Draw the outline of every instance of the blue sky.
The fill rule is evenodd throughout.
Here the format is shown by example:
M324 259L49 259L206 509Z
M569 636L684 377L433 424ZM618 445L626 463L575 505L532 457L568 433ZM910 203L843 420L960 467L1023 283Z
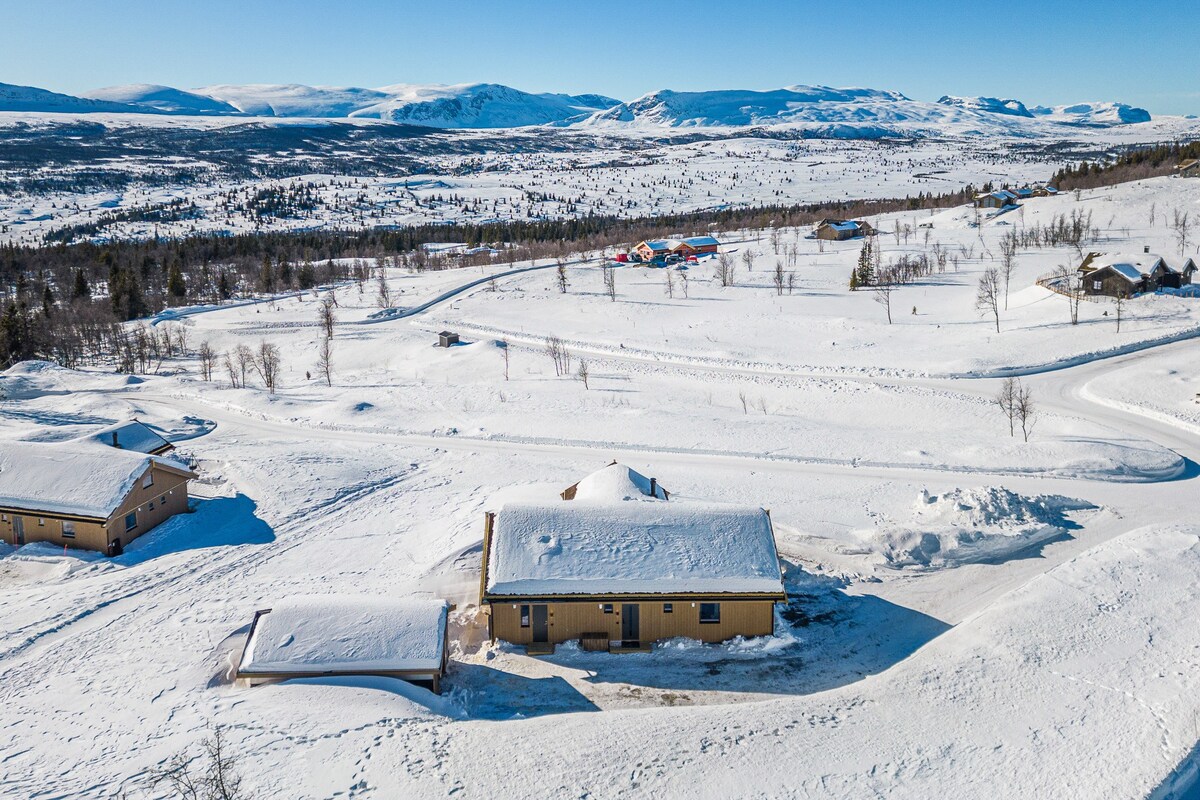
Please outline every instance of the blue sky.
M798 83L895 89L917 99L932 100L945 93L1011 96L1030 104L1119 99L1159 113L1200 113L1199 16L1194 0L1152 0L1136 5L1115 0L1009 0L1003 3L962 0L823 2L672 0L455 1L337 0L0 0L0 13L5 29L0 50L0 82L32 85L72 93L112 84L144 82L187 88L216 83L294 83L371 86L399 83L500 82L530 91L601 92L626 100L656 89L771 88Z

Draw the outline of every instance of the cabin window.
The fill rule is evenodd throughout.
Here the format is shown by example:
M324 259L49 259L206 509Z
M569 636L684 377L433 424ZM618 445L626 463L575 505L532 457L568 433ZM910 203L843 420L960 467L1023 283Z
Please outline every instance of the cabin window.
M1093 280L1093 290L1098 291L1102 290L1103 286L1102 281L1098 280Z
M614 604L602 604L602 610L604 614L610 614L614 613Z
M166 503L166 497L165 495L161 497L160 498L160 504L165 505Z
M40 527L44 527L45 525L45 519L43 518L38 518L38 526Z
M74 523L69 521L62 521L62 534L63 538L74 539L76 536Z
M721 622L720 603L701 603L699 613L699 622L703 624L715 624Z
M129 513L125 517L125 528L127 532L134 530L137 526L137 511Z
M673 613L673 603L663 603L663 613L668 614Z
M148 472L144 477L142 483L142 488L148 488L152 486L154 482L152 472Z
M520 605L520 627L525 628L530 627L530 605Z
M0 514L0 521L5 522L9 522L9 519L7 514Z
M149 511L153 511L155 509L155 505L153 501L151 501L148 505L148 509Z

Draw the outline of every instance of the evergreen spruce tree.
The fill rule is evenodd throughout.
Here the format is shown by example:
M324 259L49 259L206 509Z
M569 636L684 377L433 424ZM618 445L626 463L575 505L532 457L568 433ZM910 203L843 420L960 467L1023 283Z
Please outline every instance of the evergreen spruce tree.
M173 262L169 271L167 283L168 292L172 298L179 300L185 300L187 292L186 285L178 262Z
M90 299L91 295L91 288L85 272L82 268L76 268L74 278L73 299Z
M857 269L857 286L871 286L874 282L874 274L872 244L870 237L864 239L858 262Z
M51 317L54 311L55 299L51 286L48 283L44 285L42 296L42 305L43 315L47 318Z
M849 287L851 291L855 291L859 288L858 273L858 269L853 269L850 276Z

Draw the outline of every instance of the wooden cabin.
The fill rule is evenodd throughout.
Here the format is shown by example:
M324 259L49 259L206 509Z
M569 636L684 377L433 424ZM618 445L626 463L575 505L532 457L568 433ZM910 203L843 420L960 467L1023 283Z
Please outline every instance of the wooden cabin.
M133 418L127 422L106 426L82 438L111 447L151 455L162 455L174 449L174 445L153 428Z
M1200 176L1200 159L1187 159L1179 163L1175 168L1175 174L1179 176L1192 177L1196 177Z
M974 199L974 207L984 209L997 209L1017 204L1018 196L1010 191L1003 189L977 195Z
M644 261L650 261L656 258L662 258L669 254L673 245L672 241L666 240L647 240L638 244L633 250Z
M817 223L812 234L814 238L833 241L841 241L876 235L876 230L867 222L860 220L848 220L824 219Z
M100 446L87 440L51 444L15 442L0 445L0 541L17 546L38 541L118 555L125 545L188 507L188 481L198 476L174 459Z
M675 243L670 252L685 258L708 254L714 254L718 252L720 242L712 236L694 236L682 239Z
M786 600L770 517L765 510L704 503L663 502L647 498L622 502L575 501L540 504L506 504L500 511L486 514L480 603L488 614L490 637L527 647L530 653L551 652L555 644L578 639L585 648L617 651L647 649L655 641L679 637L717 643L738 636L767 636L774 632L774 605Z
M1161 257L1150 253L1136 254L1111 254L1089 253L1077 270L1085 294L1101 296L1131 296L1155 291L1161 287L1178 288L1190 284L1198 268L1192 259L1188 258L1180 269L1173 268Z
M438 694L448 665L447 628L449 605L443 600L420 598L383 598L376 596L316 595L289 599L255 613L235 677L240 686L250 686L293 679L338 676L374 676L396 678L426 686Z

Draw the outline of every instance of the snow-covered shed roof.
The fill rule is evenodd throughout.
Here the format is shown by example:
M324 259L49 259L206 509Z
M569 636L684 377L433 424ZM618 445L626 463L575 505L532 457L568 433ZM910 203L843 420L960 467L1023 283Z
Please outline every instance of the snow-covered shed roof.
M785 595L770 518L763 509L700 503L615 502L597 503L575 501L546 504L507 504L494 515L488 546L485 591L488 598L669 594L734 595Z
M147 454L157 454L172 449L173 445L150 426L135 419L126 422L109 425L81 438L85 440L92 441L112 447Z
M448 606L444 600L424 598L380 598L375 596L328 595L324 596L300 596L276 603L271 609L258 615L248 637L238 672L239 676L337 673L344 674L388 672L440 672L443 665Z
M669 500L669 493L654 480L646 477L625 465L615 461L607 466L591 474L564 490L561 494L564 500L576 500L594 502L652 499Z
M169 458L110 448L97 447L94 443L76 441L57 443L6 442L0 445L0 507L105 520L119 507L152 463L187 477L196 477L185 466Z

